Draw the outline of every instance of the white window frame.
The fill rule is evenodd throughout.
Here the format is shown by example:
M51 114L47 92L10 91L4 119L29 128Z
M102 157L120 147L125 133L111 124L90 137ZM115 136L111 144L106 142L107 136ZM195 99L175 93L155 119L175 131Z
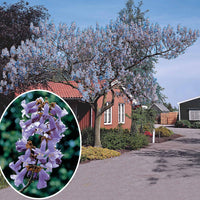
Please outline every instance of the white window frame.
M200 119L200 110L189 110L189 120L192 121L199 121Z
M119 103L118 106L118 123L121 124L125 124L125 103Z
M111 125L112 123L112 107L111 107L105 111L104 112L104 125ZM107 101L106 105L107 107L108 103Z

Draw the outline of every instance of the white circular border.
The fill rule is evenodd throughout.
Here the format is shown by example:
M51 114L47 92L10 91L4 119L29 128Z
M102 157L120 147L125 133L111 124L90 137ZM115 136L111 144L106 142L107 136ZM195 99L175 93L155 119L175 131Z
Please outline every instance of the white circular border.
M51 198L63 191L69 184L71 182L75 175L77 170L80 163L82 148L82 140L80 128L78 121L76 117L76 116L71 108L67 102L62 98L58 95L52 92L47 90L36 89L34 90L30 90L19 95L11 101L4 111L0 119L0 124L5 113L11 104L18 98L28 93L32 92L36 92L38 91L43 92L47 92L52 94L56 96L64 102L68 107L72 113L76 121L78 127L80 142L80 148L79 157L76 168L75 169L73 174L67 184L59 191L54 194L51 195L47 197L40 197L42 198L32 197L28 196L20 192L10 184L10 183L5 176L2 169L0 165L0 170L3 176L6 181L16 192L25 197L33 200L36 199L46 199Z

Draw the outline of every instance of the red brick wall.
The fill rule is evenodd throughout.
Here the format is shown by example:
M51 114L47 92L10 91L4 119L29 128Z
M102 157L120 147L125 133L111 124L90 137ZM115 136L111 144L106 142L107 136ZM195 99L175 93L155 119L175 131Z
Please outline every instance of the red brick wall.
M119 124L118 121L118 104L121 103L125 103L125 113L127 113L130 117L131 113L131 103L127 98L123 97L115 97L114 106L113 104L112 111L112 124L109 125L105 124L104 123L104 114L102 114L101 123L101 128L105 128L108 129L113 128L117 128ZM125 114L125 123L120 126L125 129L130 129L131 125L131 119L129 119ZM107 96L107 102L110 102L112 98L111 92L109 92ZM102 98L101 98L98 103L100 107L102 104Z
M168 113L161 113L161 124L166 125L170 125L175 124L176 120L177 120L178 112L170 112Z

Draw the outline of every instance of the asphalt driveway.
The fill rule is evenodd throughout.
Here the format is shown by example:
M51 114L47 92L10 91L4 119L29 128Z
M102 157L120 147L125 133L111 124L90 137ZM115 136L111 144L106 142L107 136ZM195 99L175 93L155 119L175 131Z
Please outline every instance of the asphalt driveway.
M138 151L132 151L124 154L119 157L98 161L93 161L85 164L81 164L78 169L76 174L68 187L58 194L50 199L65 200L122 200L173 200L200 200L200 129L187 129L171 128L174 132L185 136L175 140L157 144L153 144L146 148ZM27 198L21 196L9 187L5 189L0 190L0 200L22 200Z

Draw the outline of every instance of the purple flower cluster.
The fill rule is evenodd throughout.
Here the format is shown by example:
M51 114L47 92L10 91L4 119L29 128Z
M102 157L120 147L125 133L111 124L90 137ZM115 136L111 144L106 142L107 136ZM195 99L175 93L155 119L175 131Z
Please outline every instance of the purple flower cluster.
M55 103L50 103L46 100L44 101L42 96L34 101L27 103L23 100L21 104L23 108L22 113L22 117L26 116L26 120L21 120L20 125L22 129L22 138L16 142L16 148L18 152L24 152L24 154L19 156L17 162L10 162L9 166L16 174L10 176L14 180L14 184L18 187L21 183L25 188L24 178L27 177L31 180L38 179L37 188L39 189L47 187L47 182L50 178L49 173L53 171L51 169L59 167L62 161L61 159L63 155L57 148L56 150L56 144L60 141L63 136L63 132L67 129L61 120L62 117L69 113L64 109L63 110ZM39 137L41 142L38 148L30 138Z

